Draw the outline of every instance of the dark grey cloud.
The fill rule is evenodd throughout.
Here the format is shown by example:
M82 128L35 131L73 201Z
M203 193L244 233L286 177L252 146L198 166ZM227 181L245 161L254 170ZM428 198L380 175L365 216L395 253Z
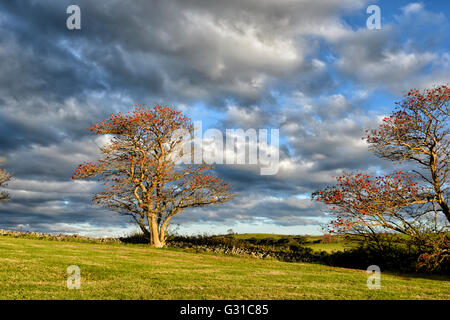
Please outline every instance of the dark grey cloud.
M27 73L29 81L9 81L8 87L18 93L26 89L28 95L36 91L42 96L45 92L55 98L80 95L87 92L110 90L134 96L179 101L202 101L222 103L229 98L241 104L256 103L268 87L274 81L308 72L312 67L306 55L312 53L311 47L297 35L311 33L312 24L333 24L332 16L351 8L360 7L364 1L324 1L320 3L255 1L137 1L131 4L121 1L77 1L82 9L82 29L75 32L65 29L65 8L72 2L60 1L56 4L49 1L17 1L2 3L3 18L2 29L2 39L9 42L3 58L15 55L14 64L9 64L10 75Z
M112 225L119 227L126 227L130 221L124 217L119 216L98 208L92 207L90 201L91 193L99 191L98 186L94 183L90 182L61 182L37 180L25 180L17 179L10 184L12 197L12 201L2 204L2 209L0 213L1 228L12 229L17 229L21 224L24 231L59 232L67 232L71 226L76 227L77 225L89 223L92 227L99 227L103 226L106 228ZM59 225L60 229L54 229L51 225Z

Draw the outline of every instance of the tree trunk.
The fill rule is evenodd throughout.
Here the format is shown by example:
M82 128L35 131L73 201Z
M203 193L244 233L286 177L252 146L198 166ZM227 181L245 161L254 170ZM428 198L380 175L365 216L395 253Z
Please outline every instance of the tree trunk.
M442 200L440 203L439 203L442 209L444 214L449 222L450 222L450 211L448 206L447 203Z
M145 226L146 225L140 224L139 225L139 226L144 235L145 238L149 238L150 237L150 233Z
M163 247L165 244L165 231L166 230L162 229L161 228L159 236L159 240Z
M161 242L160 239L158 230L158 226L155 215L151 214L148 218L149 227L150 233L150 246L154 247L159 248L164 246L164 242Z
M436 194L437 201L442 209L443 212L449 222L450 222L450 214L448 204L445 202L443 194L441 188L441 184L439 180L439 176L437 170L436 164L437 160L437 155L433 153L431 157L430 158L429 165L433 182L433 186Z

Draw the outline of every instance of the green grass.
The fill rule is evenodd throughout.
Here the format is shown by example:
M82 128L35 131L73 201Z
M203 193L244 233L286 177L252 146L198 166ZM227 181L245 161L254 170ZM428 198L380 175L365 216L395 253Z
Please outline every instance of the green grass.
M351 249L357 247L359 243L353 240L346 240L341 236L333 236L333 241L328 243L321 243L322 236L309 236L305 237L306 243L301 246L312 248L315 251L324 251L328 253L339 251L343 251L347 249ZM266 234L253 233L248 233L244 234L234 234L230 236L238 240L247 240L252 238L260 240L265 239L271 239L278 240L284 238L292 239L298 236L292 235Z
M278 240L279 239L287 237L292 237L292 236L276 234L255 233L254 233L245 233L241 234L235 234L229 235L236 239L240 239L243 240L252 238L259 239L265 239L270 238Z
M303 246L308 247L316 251L324 251L328 253L339 251L343 251L347 249L351 249L357 247L359 243L353 242L333 242L329 243L308 243Z
M0 238L0 299L450 299L450 279L436 276L431 277L382 273L381 290L369 290L366 286L367 275L364 270L337 268L314 264L281 262L273 260L263 260L247 257L218 255L171 249L153 249L144 245L100 244L27 239L4 236ZM70 290L66 288L66 268L70 265L78 265L81 269L81 290Z

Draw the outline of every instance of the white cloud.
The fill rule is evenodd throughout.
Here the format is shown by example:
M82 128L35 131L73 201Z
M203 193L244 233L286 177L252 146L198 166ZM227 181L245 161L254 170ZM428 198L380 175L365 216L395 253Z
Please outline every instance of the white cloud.
M410 3L402 8L402 11L404 15L408 15L412 13L415 13L423 11L424 7L422 3L416 2L414 3Z

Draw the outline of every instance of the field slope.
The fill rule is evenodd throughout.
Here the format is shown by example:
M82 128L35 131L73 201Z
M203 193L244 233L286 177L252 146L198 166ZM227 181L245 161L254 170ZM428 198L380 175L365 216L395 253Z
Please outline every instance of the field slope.
M271 260L261 260L248 257L228 256L198 253L173 249L151 249L144 245L104 244L97 244L26 239L0 236L0 299L450 299L450 279L442 277L430 277L382 273L381 290L368 290L366 286L367 274L362 270L336 268L312 264L283 262ZM70 265L78 265L81 269L81 290L69 290L66 286L67 275L66 268Z

